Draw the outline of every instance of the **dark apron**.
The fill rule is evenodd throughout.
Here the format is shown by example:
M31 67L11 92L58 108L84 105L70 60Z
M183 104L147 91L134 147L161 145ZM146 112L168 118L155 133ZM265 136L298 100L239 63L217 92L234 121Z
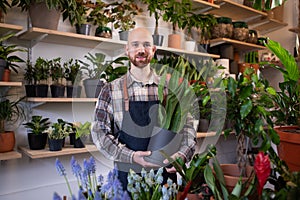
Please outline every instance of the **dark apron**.
M136 151L147 151L148 145L152 132L153 128L157 125L157 121L158 105L159 101L128 101L127 81L125 77L123 90L124 94L124 110L121 130L118 131L119 141L120 143L125 144L127 148ZM129 163L115 162L118 170L118 177L122 185L124 190L126 190L128 182L127 179L129 169L133 169L136 173L140 173L143 167L135 163ZM164 180L163 185L167 180L169 178L176 182L176 173L167 173L164 168L163 176ZM144 170L148 171L151 169L146 169Z

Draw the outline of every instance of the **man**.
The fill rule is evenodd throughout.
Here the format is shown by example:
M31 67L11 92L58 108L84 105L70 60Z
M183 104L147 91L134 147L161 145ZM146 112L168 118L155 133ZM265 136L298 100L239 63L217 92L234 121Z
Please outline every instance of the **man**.
M151 155L151 152L147 150L148 143L153 129L157 122L156 117L157 109L154 109L158 103L158 86L160 79L150 67L150 62L154 55L156 48L153 44L152 36L148 30L144 28L136 28L130 32L126 49L126 53L130 61L130 68L126 74L120 78L112 82L105 85L100 92L95 111L95 120L92 131L93 140L98 149L108 158L114 160L119 172L119 178L123 185L123 189L127 189L127 178L128 170L131 168L138 172L142 169L158 168L159 166L153 163L147 162L144 158ZM194 152L195 138L195 131L192 125L192 119L188 118L187 123L182 132L184 134L179 151L171 157L174 158L180 156L186 161L190 159ZM165 169L164 174L165 179L170 178L176 181L176 169L174 167ZM167 159L163 162L167 165Z

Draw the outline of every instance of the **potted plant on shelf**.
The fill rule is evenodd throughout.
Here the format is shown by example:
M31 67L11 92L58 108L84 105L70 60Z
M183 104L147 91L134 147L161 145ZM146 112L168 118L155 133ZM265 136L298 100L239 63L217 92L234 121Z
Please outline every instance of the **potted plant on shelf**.
M49 127L50 124L49 119L50 118L43 118L42 116L38 115L33 115L31 121L28 122L23 124L29 131L27 135L28 137L29 148L32 150L37 150L44 149L47 141L47 135L45 132Z
M82 74L81 67L79 63L79 60L75 59L70 59L70 60L66 62L63 64L64 68L64 76L67 81L67 87L66 85L67 91L67 97L69 98L73 97L77 97L77 98L81 96L81 90L82 88L80 84L79 86L80 80L81 82Z
M153 38L154 45L161 46L162 46L163 42L164 36L159 34L158 30L158 26L159 20L162 16L164 12L165 6L165 2L167 1L161 0L154 0L156 1L148 0L143 0L141 1L147 5L147 9L149 12L150 18L153 14L154 15L155 23L155 27L153 35L152 34Z
M58 24L60 17L61 14L64 10L66 5L71 2L73 2L76 0L54 0L56 1L50 0L12 0L12 4L10 5L20 7L22 11L26 11L28 10L32 26L35 27L57 30Z
M112 32L111 28L108 27L108 24L114 22L114 20L112 16L112 6L103 2L97 2L94 9L90 12L88 20L88 22L92 22L93 25L97 25L96 26L95 36L107 38L112 38Z
M8 125L5 123L15 123L19 120L24 118L25 115L23 106L19 103L24 99L22 98L21 98L17 100L11 100L6 96L2 96L0 99L0 153L12 151L14 149L15 143L15 136L14 131L10 130L8 131L5 126Z
M20 52L26 52L26 50L22 48L18 48L17 45L7 45L1 44L5 41L13 37L15 35L13 34L10 34L0 37L0 80L5 81L9 81L10 79L10 74L12 69L15 73L19 73L18 72L17 68L19 68L19 65L16 63L21 63L25 61L19 57L16 55L12 55L12 54Z
M48 95L48 90L49 86L47 81L49 77L49 67L48 62L47 60L40 57L36 60L36 61L33 67L33 70L35 75L36 85L35 84L36 90L36 97L47 97Z
M127 41L128 35L128 31L134 28L136 23L135 22L133 18L140 12L142 11L134 2L134 0L127 0L129 1L115 2L111 4L112 8L112 17L114 21L113 25L115 29L119 29L120 40L124 40Z
M284 81L279 84L280 91L274 96L273 100L275 107L272 113L276 120L275 124L279 126L274 128L278 134L280 138L280 143L278 147L278 151L280 158L284 160L292 171L300 171L299 157L300 149L299 118L300 120L300 103L299 68L296 62L294 57L285 49L279 43L272 40L268 39L266 45L266 47L276 55L282 63L283 67L281 67L274 65L274 67L280 71L284 77Z
M27 97L36 97L36 75L34 69L34 67L30 61L27 61L24 75L25 85L25 92Z
M189 18L188 12L189 14L192 10L192 4L190 0L183 0L179 1L175 0L171 0L166 2L165 8L163 16L163 20L167 22L171 22L172 24L172 28L173 32L168 37L168 47L176 48L180 49L181 47L181 36L178 34L177 29L183 29L186 27L186 23L188 16Z
M52 97L64 97L65 90L65 86L63 83L64 73L64 69L61 65L61 58L59 57L48 61L49 68L50 72L50 76L52 79L52 84L50 85L51 93Z
M64 139L72 132L72 128L69 123L61 119L58 119L57 122L51 124L51 125L46 131L48 135L48 139L49 149L51 151L60 151L64 145Z
M90 135L91 131L91 122L86 122L83 124L79 122L74 124L75 131L75 135L74 148L84 148L85 146L83 142L86 138L85 137L89 135Z

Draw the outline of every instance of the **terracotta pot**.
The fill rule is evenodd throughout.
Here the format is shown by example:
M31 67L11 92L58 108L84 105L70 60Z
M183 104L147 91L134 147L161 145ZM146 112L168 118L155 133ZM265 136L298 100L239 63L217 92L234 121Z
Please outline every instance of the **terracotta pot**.
M255 71L256 74L259 69L259 64L257 63L240 63L238 64L239 72L243 73L246 69L247 68L253 68Z
M188 193L185 199L187 198L189 200L201 200L201 199L198 194L194 194ZM181 196L183 192L179 191L178 190L177 199L177 200L181 200L182 199Z
M231 192L240 178L240 172L237 164L221 164L221 168L223 172L226 186L229 192L230 194ZM247 177L242 177L242 183L244 183L247 181L250 176L252 171L253 171L253 167L251 166L247 166L246 171L246 173ZM250 185L250 180L249 183Z
M11 81L10 80L10 76L11 72L9 69L5 69L3 74L2 81L7 82Z
M15 143L15 135L13 131L7 131L3 133L0 133L0 153L12 151L14 149Z
M284 126L280 127L276 127L274 128L275 130L278 134L280 138L280 143L278 147L278 153L280 158L285 161L291 171L300 171L300 164L299 160L300 150L300 135L298 131L296 134L296 130L297 128L299 132L299 128L298 126Z
M171 34L169 35L168 36L168 47L174 48L181 49L181 36L178 34Z

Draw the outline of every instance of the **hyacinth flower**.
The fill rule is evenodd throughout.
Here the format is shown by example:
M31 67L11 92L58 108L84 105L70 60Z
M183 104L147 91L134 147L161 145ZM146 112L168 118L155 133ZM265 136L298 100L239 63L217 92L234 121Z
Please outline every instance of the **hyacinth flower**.
M72 196L72 190L71 190L69 182L66 176L66 174L65 169L63 165L58 158L56 158L55 166L56 166L57 171L61 177L62 176L63 176L67 184L67 186L71 196Z
M271 172L271 165L270 161L269 156L264 154L263 152L259 152L256 157L255 159L254 168L258 181L258 194L261 196L263 188Z
M70 162L73 175L76 177L78 186L80 191L82 192L83 190L80 180L81 172L82 174L82 169L79 163L75 160L74 156L73 155Z

